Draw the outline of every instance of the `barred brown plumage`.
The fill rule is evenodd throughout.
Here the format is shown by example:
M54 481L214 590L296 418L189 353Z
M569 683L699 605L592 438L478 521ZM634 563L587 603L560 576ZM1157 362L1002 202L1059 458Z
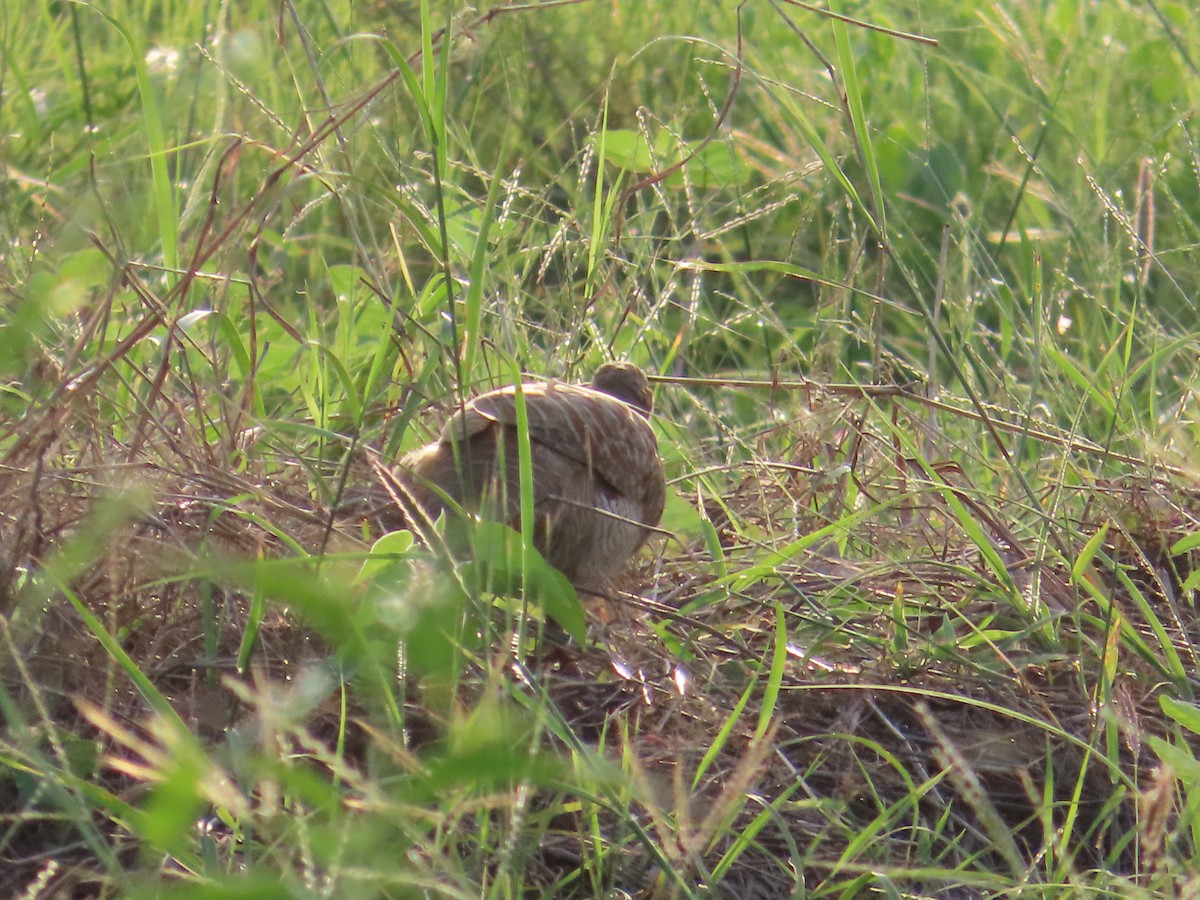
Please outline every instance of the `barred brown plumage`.
M635 364L608 362L597 371L589 387L552 381L522 384L530 440L535 520L535 544L544 557L578 586L598 587L625 564L661 519L665 496L665 483L656 438L648 420L653 400L646 376ZM518 526L520 518L519 464L516 387L509 387L477 396L448 420L438 440L406 456L401 462L409 495L431 519L452 508L447 498L466 510Z

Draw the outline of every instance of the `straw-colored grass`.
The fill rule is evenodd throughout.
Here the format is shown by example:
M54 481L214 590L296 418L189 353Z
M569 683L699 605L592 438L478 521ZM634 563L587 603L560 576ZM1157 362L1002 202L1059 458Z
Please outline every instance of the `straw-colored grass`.
M1200 31L1186 3L834 4L835 15L792 2L447 4L70 4L42 1L0 14L0 411L0 887L16 896L862 897L1167 896L1195 892L1200 834L1197 582L1196 403L1200 213L1195 125ZM387 498L386 465L430 437L462 398L526 374L583 380L609 357L642 364L655 378L657 432L671 489L663 529L606 596L577 596L516 551L454 561L403 531L383 536L361 500Z

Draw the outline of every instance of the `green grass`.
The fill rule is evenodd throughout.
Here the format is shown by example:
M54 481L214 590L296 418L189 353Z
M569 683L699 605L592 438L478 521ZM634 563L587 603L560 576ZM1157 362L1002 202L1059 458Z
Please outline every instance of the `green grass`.
M1200 194L1200 25L1185 2L835 3L840 20L790 3L337 4L37 3L0 13L0 885L13 895L180 896L1158 896L1195 889L1200 823L1196 584ZM664 527L604 612L591 611L588 644L556 658L541 609L577 630L574 593L507 536L480 530L495 549L449 571L405 533L384 537L338 510L386 480L373 465L426 442L462 398L527 373L582 380L607 358L631 359L657 376L655 425L672 490Z

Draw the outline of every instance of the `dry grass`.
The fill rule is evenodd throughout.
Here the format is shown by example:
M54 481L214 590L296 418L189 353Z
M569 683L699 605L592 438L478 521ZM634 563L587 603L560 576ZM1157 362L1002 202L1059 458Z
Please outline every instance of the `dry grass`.
M292 2L269 24L242 8L65 6L48 1L0 31L0 153L7 163L0 223L0 891L27 896L859 897L1156 896L1196 893L1200 836L1196 481L1196 142L1191 123L1194 27L1183 6L1004 2L981 11L941 2L865 9L890 31L870 31L790 5L522 4L474 9ZM610 597L590 598L587 643L571 643L541 607L578 613L574 598L498 559L446 562L352 514L356 498L381 495L369 458L392 460L433 433L464 395L504 383L520 370L573 378L613 355L654 371L658 436L671 486L665 528Z
M311 766L351 788L343 801L380 817L389 806L370 785L370 745L414 767L456 732L446 717L470 715L501 682L552 721L546 752L592 754L624 772L627 807L565 802L558 791L491 795L501 821L520 803L546 817L524 862L529 882L587 897L578 874L600 861L605 882L637 894L664 876L699 885L718 877L724 897L786 895L801 875L811 887L883 871L921 896L983 896L1007 880L1026 881L1052 850L1076 872L1095 870L1149 885L1163 860L1163 771L1146 738L1173 734L1157 700L1170 681L1160 651L1139 659L1122 627L1153 648L1161 630L1190 668L1199 637L1195 610L1177 599L1190 557L1171 559L1168 547L1195 528L1193 490L1164 477L1091 487L1071 504L1080 514L1046 542L1086 540L1103 521L1113 526L1100 547L1125 567L1126 581L1093 562L1078 573L1047 560L1033 573L1020 505L978 488L960 488L1012 578L1001 586L929 472L913 471L880 436L899 427L889 410L861 401L825 397L804 432L788 425L790 453L729 472L727 492L703 505L720 561L702 544L659 543L592 627L589 646L553 649L521 662L499 618L479 626L489 639L447 696L409 691L406 739L382 736L370 694L329 692L297 714L294 684L336 650L279 596L257 617L254 655L238 666L253 601L238 578L224 579L212 560L260 559L364 546L350 523L311 503L299 460L231 472L216 465L162 398L139 417L159 439L117 448L98 418L37 410L6 436L2 474L5 655L9 697L51 759L68 735L92 748L97 785L129 803L162 777L170 745L153 705L62 594L32 573L44 572L80 599L210 754L236 733L273 728L273 749L303 754ZM59 818L29 797L4 834L9 888L32 885L42 872L56 891L88 893L110 883L93 848L69 839ZM96 814L95 835L132 863L137 842L120 816ZM267 818L272 799L261 784L239 798ZM1102 610L1076 584L1081 577L1111 600ZM838 479L820 475L845 460ZM848 512L849 486L860 496ZM76 393L72 409L91 405Z

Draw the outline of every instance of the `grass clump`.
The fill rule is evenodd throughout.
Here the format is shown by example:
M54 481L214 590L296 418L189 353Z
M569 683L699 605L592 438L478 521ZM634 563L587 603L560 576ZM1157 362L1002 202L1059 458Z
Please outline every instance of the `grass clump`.
M21 895L360 896L1153 896L1195 889L1197 826L1196 408L1197 158L1193 123L1200 36L1185 4L1001 3L979 11L941 0L818 11L784 0L723 4L281 5L277 17L213 4L67 5L44 0L0 28L0 234L0 884ZM611 357L634 360L656 376L656 428L671 484L666 530L590 616L582 647L554 635L581 615L574 593L502 555L448 568L404 532L389 534L347 511L379 486L377 468L426 440L463 398L528 372L582 380Z

